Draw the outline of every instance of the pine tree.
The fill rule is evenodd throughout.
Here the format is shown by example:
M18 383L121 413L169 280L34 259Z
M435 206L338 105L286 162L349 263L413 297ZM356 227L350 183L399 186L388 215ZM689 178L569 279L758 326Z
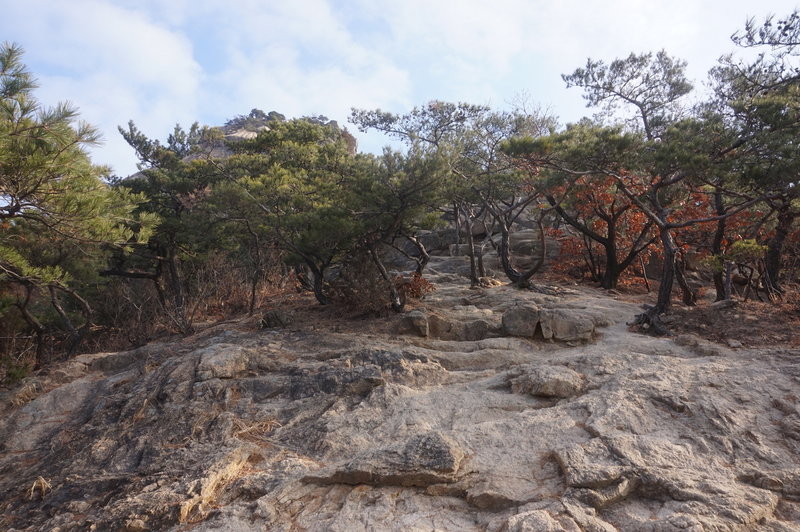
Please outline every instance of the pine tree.
M75 348L91 323L91 307L73 288L80 283L70 273L70 261L74 265L74 253L87 254L100 251L100 244L126 244L132 237L130 214L139 198L127 192L112 189L103 179L109 173L107 168L93 165L84 148L99 142L98 130L78 119L77 109L68 103L60 103L53 107L43 107L32 94L38 85L22 61L23 50L16 44L3 43L0 47L0 284L0 290L12 296L13 304L39 339L39 354L46 329L31 309L38 294L45 294L72 337L71 350ZM58 296L67 295L82 311L85 324L76 328ZM52 254L42 253L41 249L69 248L69 253ZM147 227L139 222L135 223L140 230Z

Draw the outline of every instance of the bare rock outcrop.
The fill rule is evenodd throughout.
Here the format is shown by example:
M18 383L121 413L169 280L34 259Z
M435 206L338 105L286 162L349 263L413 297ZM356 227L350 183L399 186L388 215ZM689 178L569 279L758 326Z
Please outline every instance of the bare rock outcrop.
M480 309L471 305L467 306L457 305L444 312L435 310L422 311L418 309L410 312L402 319L398 326L398 333L408 333L429 338L458 341L478 341L496 334L499 330L499 317L489 309Z
M365 484L379 486L427 487L434 484L451 483L455 480L460 465L464 457L464 452L452 440L436 431L432 431L411 437L406 441L385 449L367 451L342 465L305 477L303 481L321 484L349 484L354 485Z
M690 337L656 338L629 333L624 322L638 309L596 291L522 292L505 286L473 290L445 284L413 312L385 323L385 334L354 325L348 333L307 326L295 315L292 323L267 328L222 326L199 335L120 353L81 355L0 395L0 529L12 531L145 530L434 530L547 531L796 530L800 524L800 351L783 348L735 349Z
M553 340L566 342L587 341L592 339L595 331L595 322L590 315L576 310L559 308L541 308L537 305L525 304L510 308L503 313L502 320L503 329L509 336L538 337L545 340Z

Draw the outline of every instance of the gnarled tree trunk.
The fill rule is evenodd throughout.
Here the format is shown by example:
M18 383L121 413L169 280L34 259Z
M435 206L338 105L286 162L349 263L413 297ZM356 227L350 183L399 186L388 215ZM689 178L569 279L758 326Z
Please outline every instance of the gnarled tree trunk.
M716 301L730 299L730 292L726 288L724 268L724 264L720 264L720 268L714 268L713 280L716 292ZM721 218L717 223L711 250L712 255L721 259L723 254L722 244L725 235L727 218ZM726 212L721 190L717 189L714 195L715 211L717 215L724 215Z
M777 224L775 230L775 234L767 243L768 248L764 258L765 266L765 282L768 293L773 292L779 294L783 293L780 281L781 265L784 245L787 238L790 233L794 221L798 214L791 209L791 202L786 202L779 208L777 216Z

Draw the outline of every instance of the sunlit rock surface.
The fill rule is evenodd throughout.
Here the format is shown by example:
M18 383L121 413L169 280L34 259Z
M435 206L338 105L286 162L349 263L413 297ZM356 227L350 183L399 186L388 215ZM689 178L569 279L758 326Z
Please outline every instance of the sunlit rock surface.
M0 422L0 530L97 530L448 530L543 531L798 530L800 515L800 352L776 349L733 349L689 337L655 338L629 333L625 324L639 309L596 290L566 290L554 295L501 287L473 290L442 273L437 290L405 315L389 317L368 331L356 322L329 328L298 316L279 327L220 325L191 338L156 344L123 353L81 355L3 395Z

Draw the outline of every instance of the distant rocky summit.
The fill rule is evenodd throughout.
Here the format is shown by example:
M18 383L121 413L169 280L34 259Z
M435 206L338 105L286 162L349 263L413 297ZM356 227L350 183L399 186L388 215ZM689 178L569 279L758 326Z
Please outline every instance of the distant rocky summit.
M282 319L240 321L216 325L194 336L157 343L131 351L77 356L3 395L0 423L0 528L11 531L146 530L491 530L495 531L732 530L792 531L800 527L800 351L780 348L736 349L691 337L657 338L629 333L624 321L636 312L634 306L592 289L554 289L546 294L500 286L469 290L451 274L435 273L457 258L435 258L430 265L437 289L408 313L370 322L334 320L314 305Z
M225 124L218 128L223 132L225 140L249 139L256 138L259 131L269 128L271 122L282 122L286 120L286 116L273 110L267 113L259 109L252 109L248 115L240 115L229 120ZM348 146L348 151L354 156L357 152L357 139L345 129L341 128L336 120L330 120L324 116L320 115L303 118L317 124L328 125L337 129L341 129Z

